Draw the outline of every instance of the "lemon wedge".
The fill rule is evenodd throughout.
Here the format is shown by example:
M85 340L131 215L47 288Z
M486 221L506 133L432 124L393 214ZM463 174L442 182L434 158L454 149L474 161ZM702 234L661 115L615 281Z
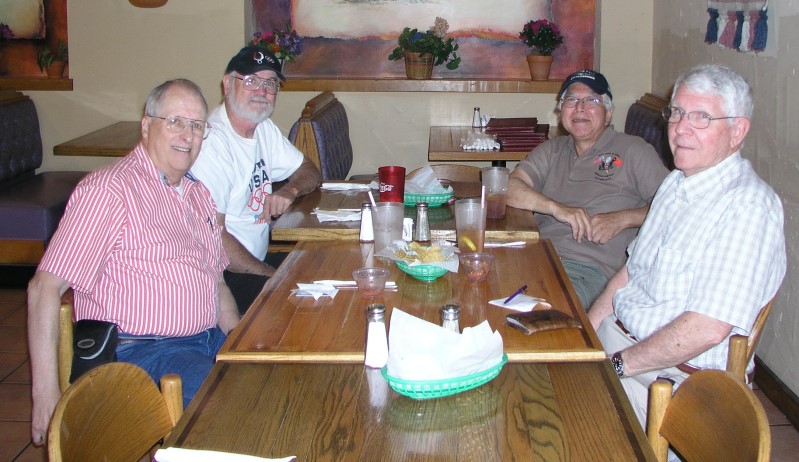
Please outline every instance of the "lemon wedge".
M476 247L472 240L468 237L465 236L460 239L464 242L462 243L466 244L469 248L470 250L475 251L478 249Z

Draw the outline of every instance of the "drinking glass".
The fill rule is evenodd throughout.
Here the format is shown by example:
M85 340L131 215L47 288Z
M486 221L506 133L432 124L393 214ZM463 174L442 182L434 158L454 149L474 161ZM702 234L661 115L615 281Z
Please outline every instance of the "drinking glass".
M461 252L482 252L484 247L484 243L486 223L486 212L487 208L483 206L480 199L462 199L455 202L455 209L456 231L458 247Z

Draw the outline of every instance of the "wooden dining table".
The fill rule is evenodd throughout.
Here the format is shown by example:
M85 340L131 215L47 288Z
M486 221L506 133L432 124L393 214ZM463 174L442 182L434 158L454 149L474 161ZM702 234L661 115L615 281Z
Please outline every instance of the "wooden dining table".
M369 201L367 190L332 190L320 188L300 198L271 225L271 240L289 242L308 240L359 240L360 221L332 222L320 222L314 213L314 209L329 210L360 210L363 203ZM486 219L486 239L511 241L516 240L534 240L539 238L538 227L532 212L507 206L505 217L500 219ZM432 239L455 239L455 223L453 206L446 205L439 207L429 207L428 216ZM451 182L455 198L480 197L480 182ZM416 213L414 207L405 207L405 217L414 218ZM373 190L376 199L379 192ZM366 184L354 182L353 184Z
M276 363L222 362L218 362L163 446L219 451L273 458L296 456L298 461L512 461L655 461L653 452L608 361L557 363L508 363L495 379L480 387L451 396L418 401L393 392L379 370L366 368L360 364Z
M428 150L428 161L435 162L464 162L491 161L492 165L505 167L507 161L519 161L523 159L529 154L530 150L510 150L471 151L463 149L461 140L467 138L468 133L473 128L465 126L430 126Z
M388 329L394 307L432 323L441 324L440 311L443 305L453 303L461 306L460 327L474 326L487 320L491 328L500 332L509 361L581 361L605 359L605 354L574 291L551 242L544 239L517 247L486 248L495 259L487 280L479 283L469 283L462 274L451 272L432 282L420 281L401 271L391 259L374 255L373 244L361 244L356 241L300 241L253 303L239 325L231 333L217 356L218 361L290 361L363 363L366 337L366 305L372 302L385 304ZM546 299L554 309L564 312L581 323L585 327L555 330L527 335L506 324L505 317L515 311L489 304L490 300L503 300L523 286L527 286L526 294ZM389 280L396 282L397 290L387 290L377 299L367 299L356 289L340 289L334 297L299 297L294 292L298 283L310 283L317 280L351 280L353 270L367 266L381 266L390 270Z

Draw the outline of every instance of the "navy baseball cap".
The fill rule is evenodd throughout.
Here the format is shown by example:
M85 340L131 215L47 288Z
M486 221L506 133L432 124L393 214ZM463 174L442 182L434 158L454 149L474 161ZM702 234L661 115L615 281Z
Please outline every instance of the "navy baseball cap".
M565 79L558 94L558 99L560 99L568 87L575 83L581 83L587 86L593 91L599 95L607 94L612 100L612 94L608 83L605 77L601 73L591 70L585 69L574 72Z
M266 70L270 70L275 72L280 80L286 80L281 71L281 65L278 59L269 50L264 47L256 45L248 45L243 48L230 60L225 71L225 74L235 71L243 75L253 74L259 71Z

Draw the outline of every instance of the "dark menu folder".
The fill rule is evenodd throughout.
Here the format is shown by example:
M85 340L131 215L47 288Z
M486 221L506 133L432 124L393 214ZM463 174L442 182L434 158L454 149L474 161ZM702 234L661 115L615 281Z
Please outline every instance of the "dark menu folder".
M494 117L489 120L485 128L485 132L488 134L496 134L508 132L534 132L538 125L537 118L533 117L527 118L498 118Z

